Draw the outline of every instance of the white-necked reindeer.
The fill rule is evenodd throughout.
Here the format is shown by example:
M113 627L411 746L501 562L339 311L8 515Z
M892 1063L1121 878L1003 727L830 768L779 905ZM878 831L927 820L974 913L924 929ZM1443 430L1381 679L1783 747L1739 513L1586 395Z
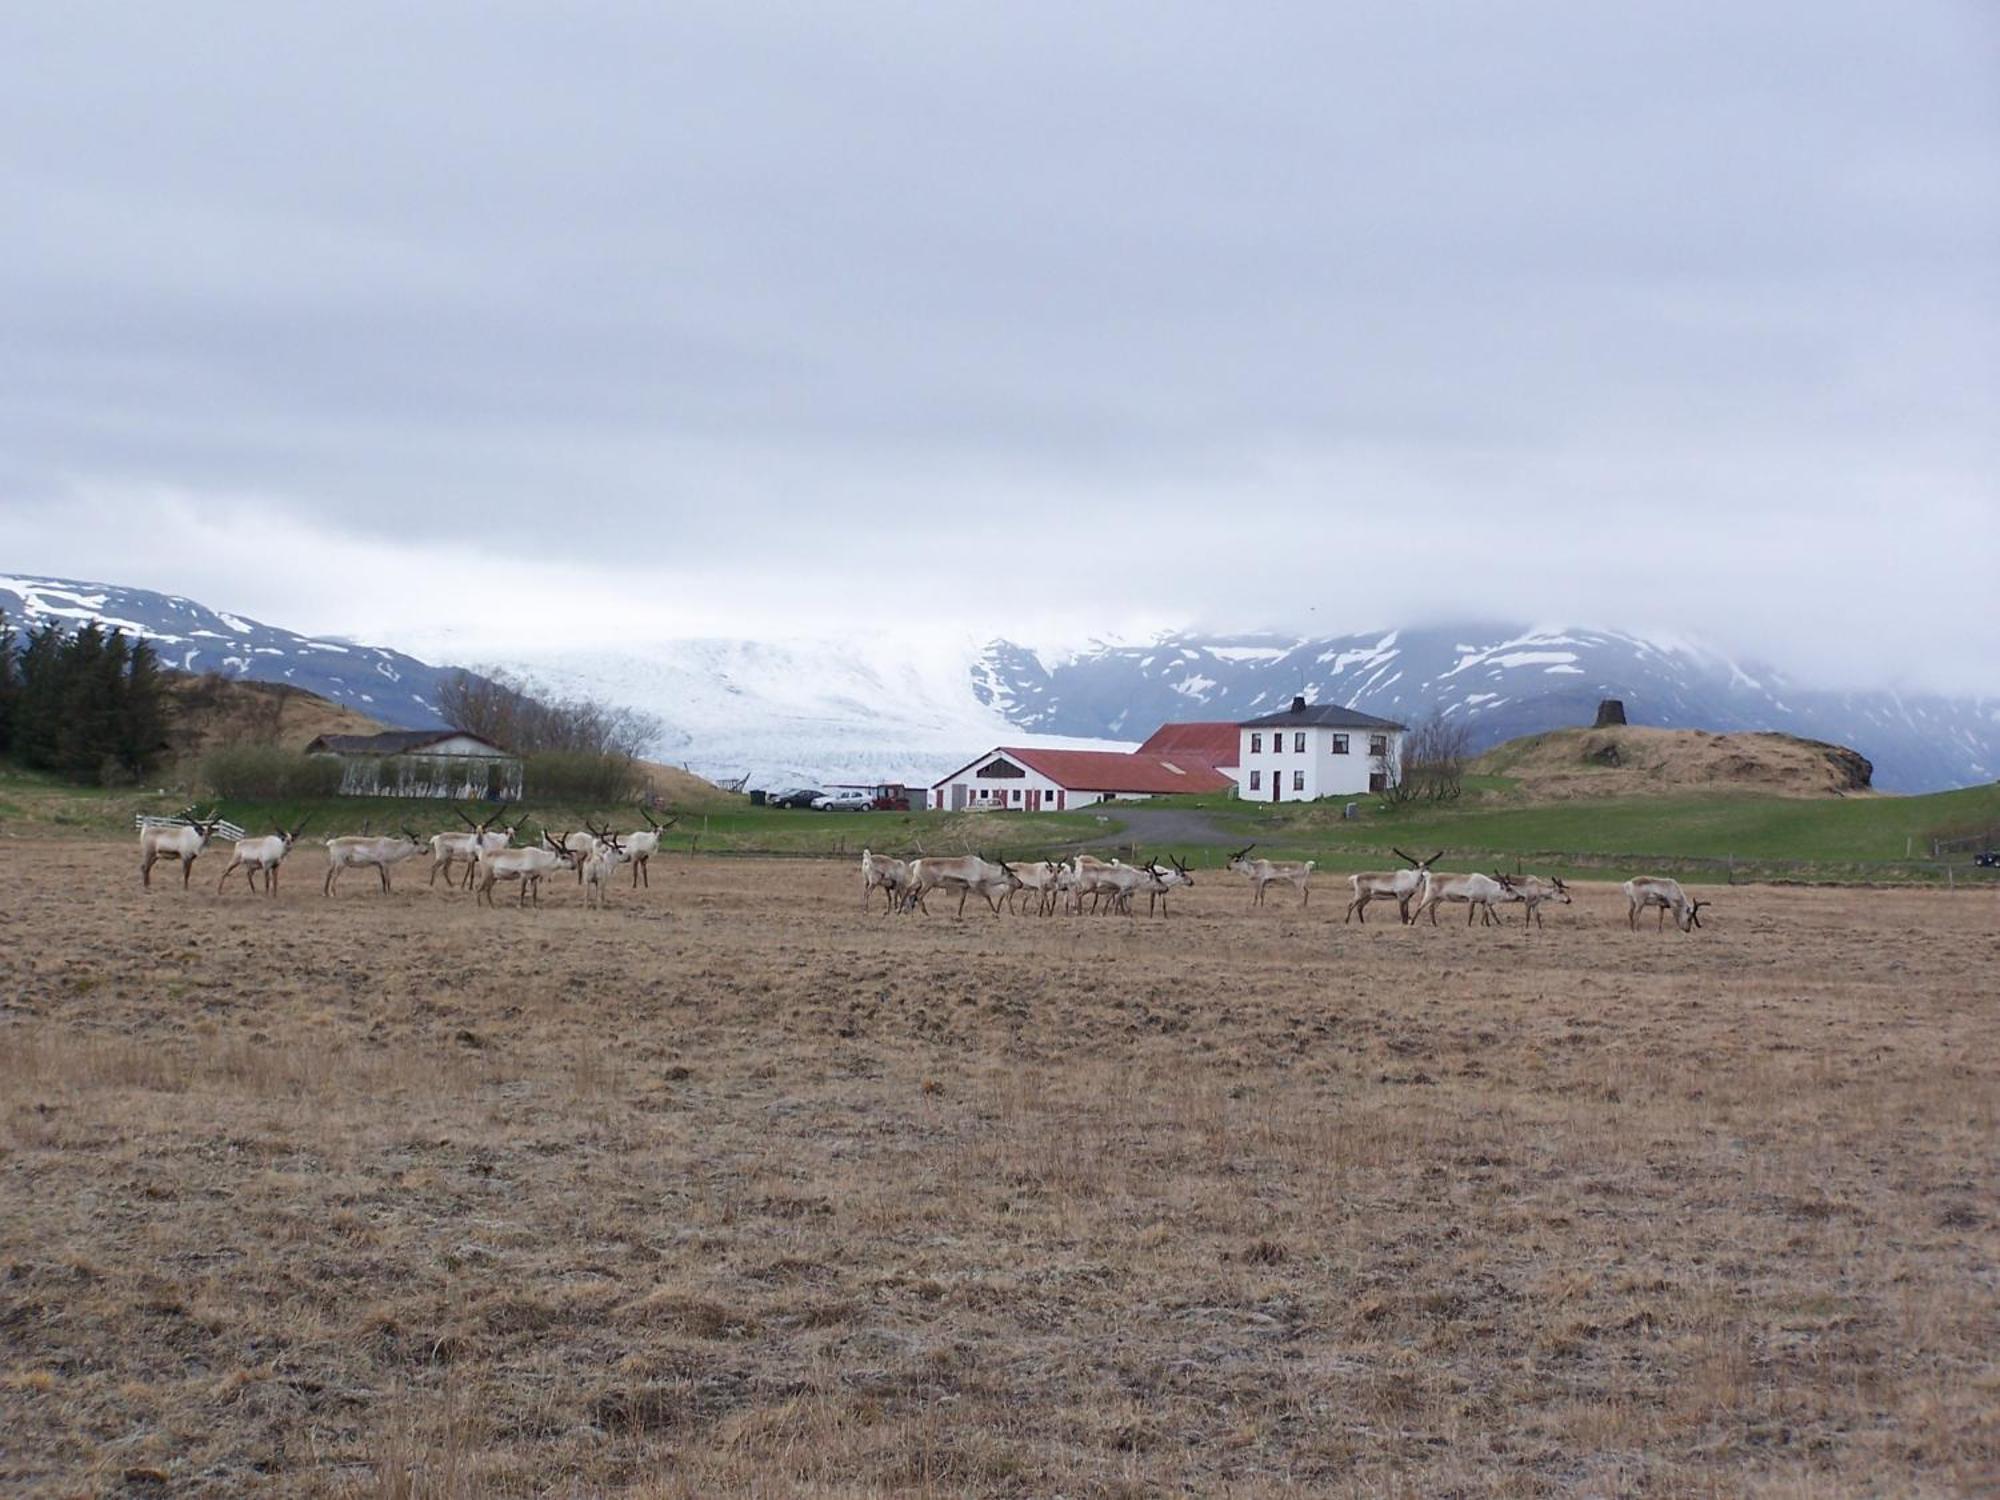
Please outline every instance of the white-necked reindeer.
M622 838L623 857L632 864L632 884L637 889L643 876L646 887L650 888L649 859L658 849L660 837L680 820L676 814L665 823L658 823L643 805L639 810L649 826L644 830L633 831Z
M1391 851L1410 863L1411 868L1389 872L1358 873L1349 877L1354 896L1347 908L1346 920L1358 919L1365 924L1365 909L1372 900L1394 900L1398 906L1400 919L1405 925L1411 921L1410 902L1421 887L1425 873L1442 854L1442 849L1425 860L1419 860L1395 847Z
M443 832L433 835L429 841L432 858L428 884L433 885L440 871L445 873L450 884L453 865L463 862L466 867L461 885L469 889L475 875L479 855L484 851L508 847L523 820L518 809L514 809L515 819L511 826L504 822L506 811L497 812L483 822L475 822L455 805L451 810L466 826L467 832ZM494 823L502 823L500 830L494 831Z
M1428 912L1433 925L1437 924L1436 908L1442 902L1462 902L1468 904L1468 927L1477 917L1489 925L1501 925L1496 909L1500 902L1519 899L1500 881L1480 873L1460 875L1440 875L1426 868L1418 897L1413 922Z
M389 867L417 855L427 846L426 841L404 825L401 835L329 837L325 842L328 854L329 866L323 886L323 895L333 895L340 873L349 868L372 867L377 869L383 893L391 890Z
M900 858L875 855L865 847L861 856L863 911L869 906L872 891L878 888L883 891L887 903L886 910L892 912L897 908L899 897L910 885L910 862Z
M1698 915L1699 909L1712 903L1690 898L1674 879L1663 877L1637 877L1623 883L1622 888L1629 901L1628 927L1635 929L1642 909L1655 906L1661 908L1656 930L1663 930L1665 917L1671 912L1680 931L1689 932L1700 926Z
M539 906L539 885L544 876L577 863L580 855L569 847L564 836L544 831L544 844L514 847L483 853L479 863L480 880L477 899L493 906L492 888L497 881L521 881L520 906L525 906L532 890L535 905Z
M1308 903L1310 879L1317 861L1294 862L1247 858L1255 843L1229 856L1226 866L1227 870L1247 876L1253 884L1253 906L1264 904L1268 887L1276 882L1294 885L1300 892L1302 908Z
M608 891L617 867L628 857L621 840L607 828L592 829L596 841L594 850L588 858L582 861L580 869L587 908L594 905L601 909L606 907Z
M235 842L232 861L218 881L217 892L221 892L230 875L239 867L244 868L247 884L256 891L256 872L262 871L264 878L264 892L273 896L279 867L310 819L309 813L290 831L274 824L274 833L268 836L241 839Z
M194 861L203 851L221 821L219 814L212 808L207 819L198 818L192 806L178 815L184 822L175 825L143 827L140 832L142 856L142 886L150 889L150 870L161 859L178 860L182 869L184 890L188 888Z

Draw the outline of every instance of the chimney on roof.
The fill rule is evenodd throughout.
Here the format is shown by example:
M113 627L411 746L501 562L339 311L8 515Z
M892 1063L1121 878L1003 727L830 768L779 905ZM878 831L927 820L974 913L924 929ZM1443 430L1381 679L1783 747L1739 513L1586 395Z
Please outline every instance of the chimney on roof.
M1297 695L1293 698L1291 711L1296 714L1302 714L1306 709L1306 698L1302 695Z

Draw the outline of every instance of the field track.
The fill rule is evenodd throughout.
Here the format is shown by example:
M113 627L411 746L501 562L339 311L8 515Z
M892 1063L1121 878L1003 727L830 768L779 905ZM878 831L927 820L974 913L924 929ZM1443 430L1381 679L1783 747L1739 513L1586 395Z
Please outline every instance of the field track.
M1343 926L1344 880L1253 913L1245 883L1204 871L1168 921L1019 918L863 915L851 865L655 857L650 887L590 913L572 879L554 883L541 911L486 910L404 865L388 898L360 871L324 901L318 848L301 846L277 900L213 891L227 854L140 892L135 845L5 841L0 862L0 1490L58 1494L1158 1495L1961 1494L2000 1488L2000 908L1994 894L1720 888L1697 934L1629 932L1615 887L1588 887L1541 932L1396 925Z

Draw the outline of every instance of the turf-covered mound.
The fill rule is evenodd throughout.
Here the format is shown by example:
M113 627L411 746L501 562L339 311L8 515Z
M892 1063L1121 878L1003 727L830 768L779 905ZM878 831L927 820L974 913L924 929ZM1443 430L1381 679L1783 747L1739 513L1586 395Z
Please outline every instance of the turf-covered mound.
M1477 773L1513 777L1528 795L1555 798L1684 793L1693 790L1740 791L1803 797L1828 797L1870 792L1873 767L1865 757L1845 747L1778 733L1717 733L1630 726L1552 731L1507 742L1484 754L1471 767Z

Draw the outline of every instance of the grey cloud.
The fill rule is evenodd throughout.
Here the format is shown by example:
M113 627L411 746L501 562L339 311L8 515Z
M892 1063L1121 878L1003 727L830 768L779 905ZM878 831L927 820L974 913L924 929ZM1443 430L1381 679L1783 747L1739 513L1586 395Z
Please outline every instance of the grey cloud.
M1295 611L1298 589L1379 620L1398 608L1621 619L1621 607L1728 629L1832 671L1855 667L1827 638L1855 596L1926 623L1896 645L1960 685L1991 686L1990 664L1962 648L1991 610L1955 592L1994 561L2000 218L1998 22L1984 6L1787 3L1773 6L1177 7L345 6L311 17L268 7L49 7L0 21L0 182L19 224L0 263L0 508L105 485L242 496L368 537L450 540L469 524L529 555L605 558L639 532L670 539L690 567L735 565L750 534L774 594L805 571L937 595L973 561L1010 590L1099 589L1108 623L1173 597Z

